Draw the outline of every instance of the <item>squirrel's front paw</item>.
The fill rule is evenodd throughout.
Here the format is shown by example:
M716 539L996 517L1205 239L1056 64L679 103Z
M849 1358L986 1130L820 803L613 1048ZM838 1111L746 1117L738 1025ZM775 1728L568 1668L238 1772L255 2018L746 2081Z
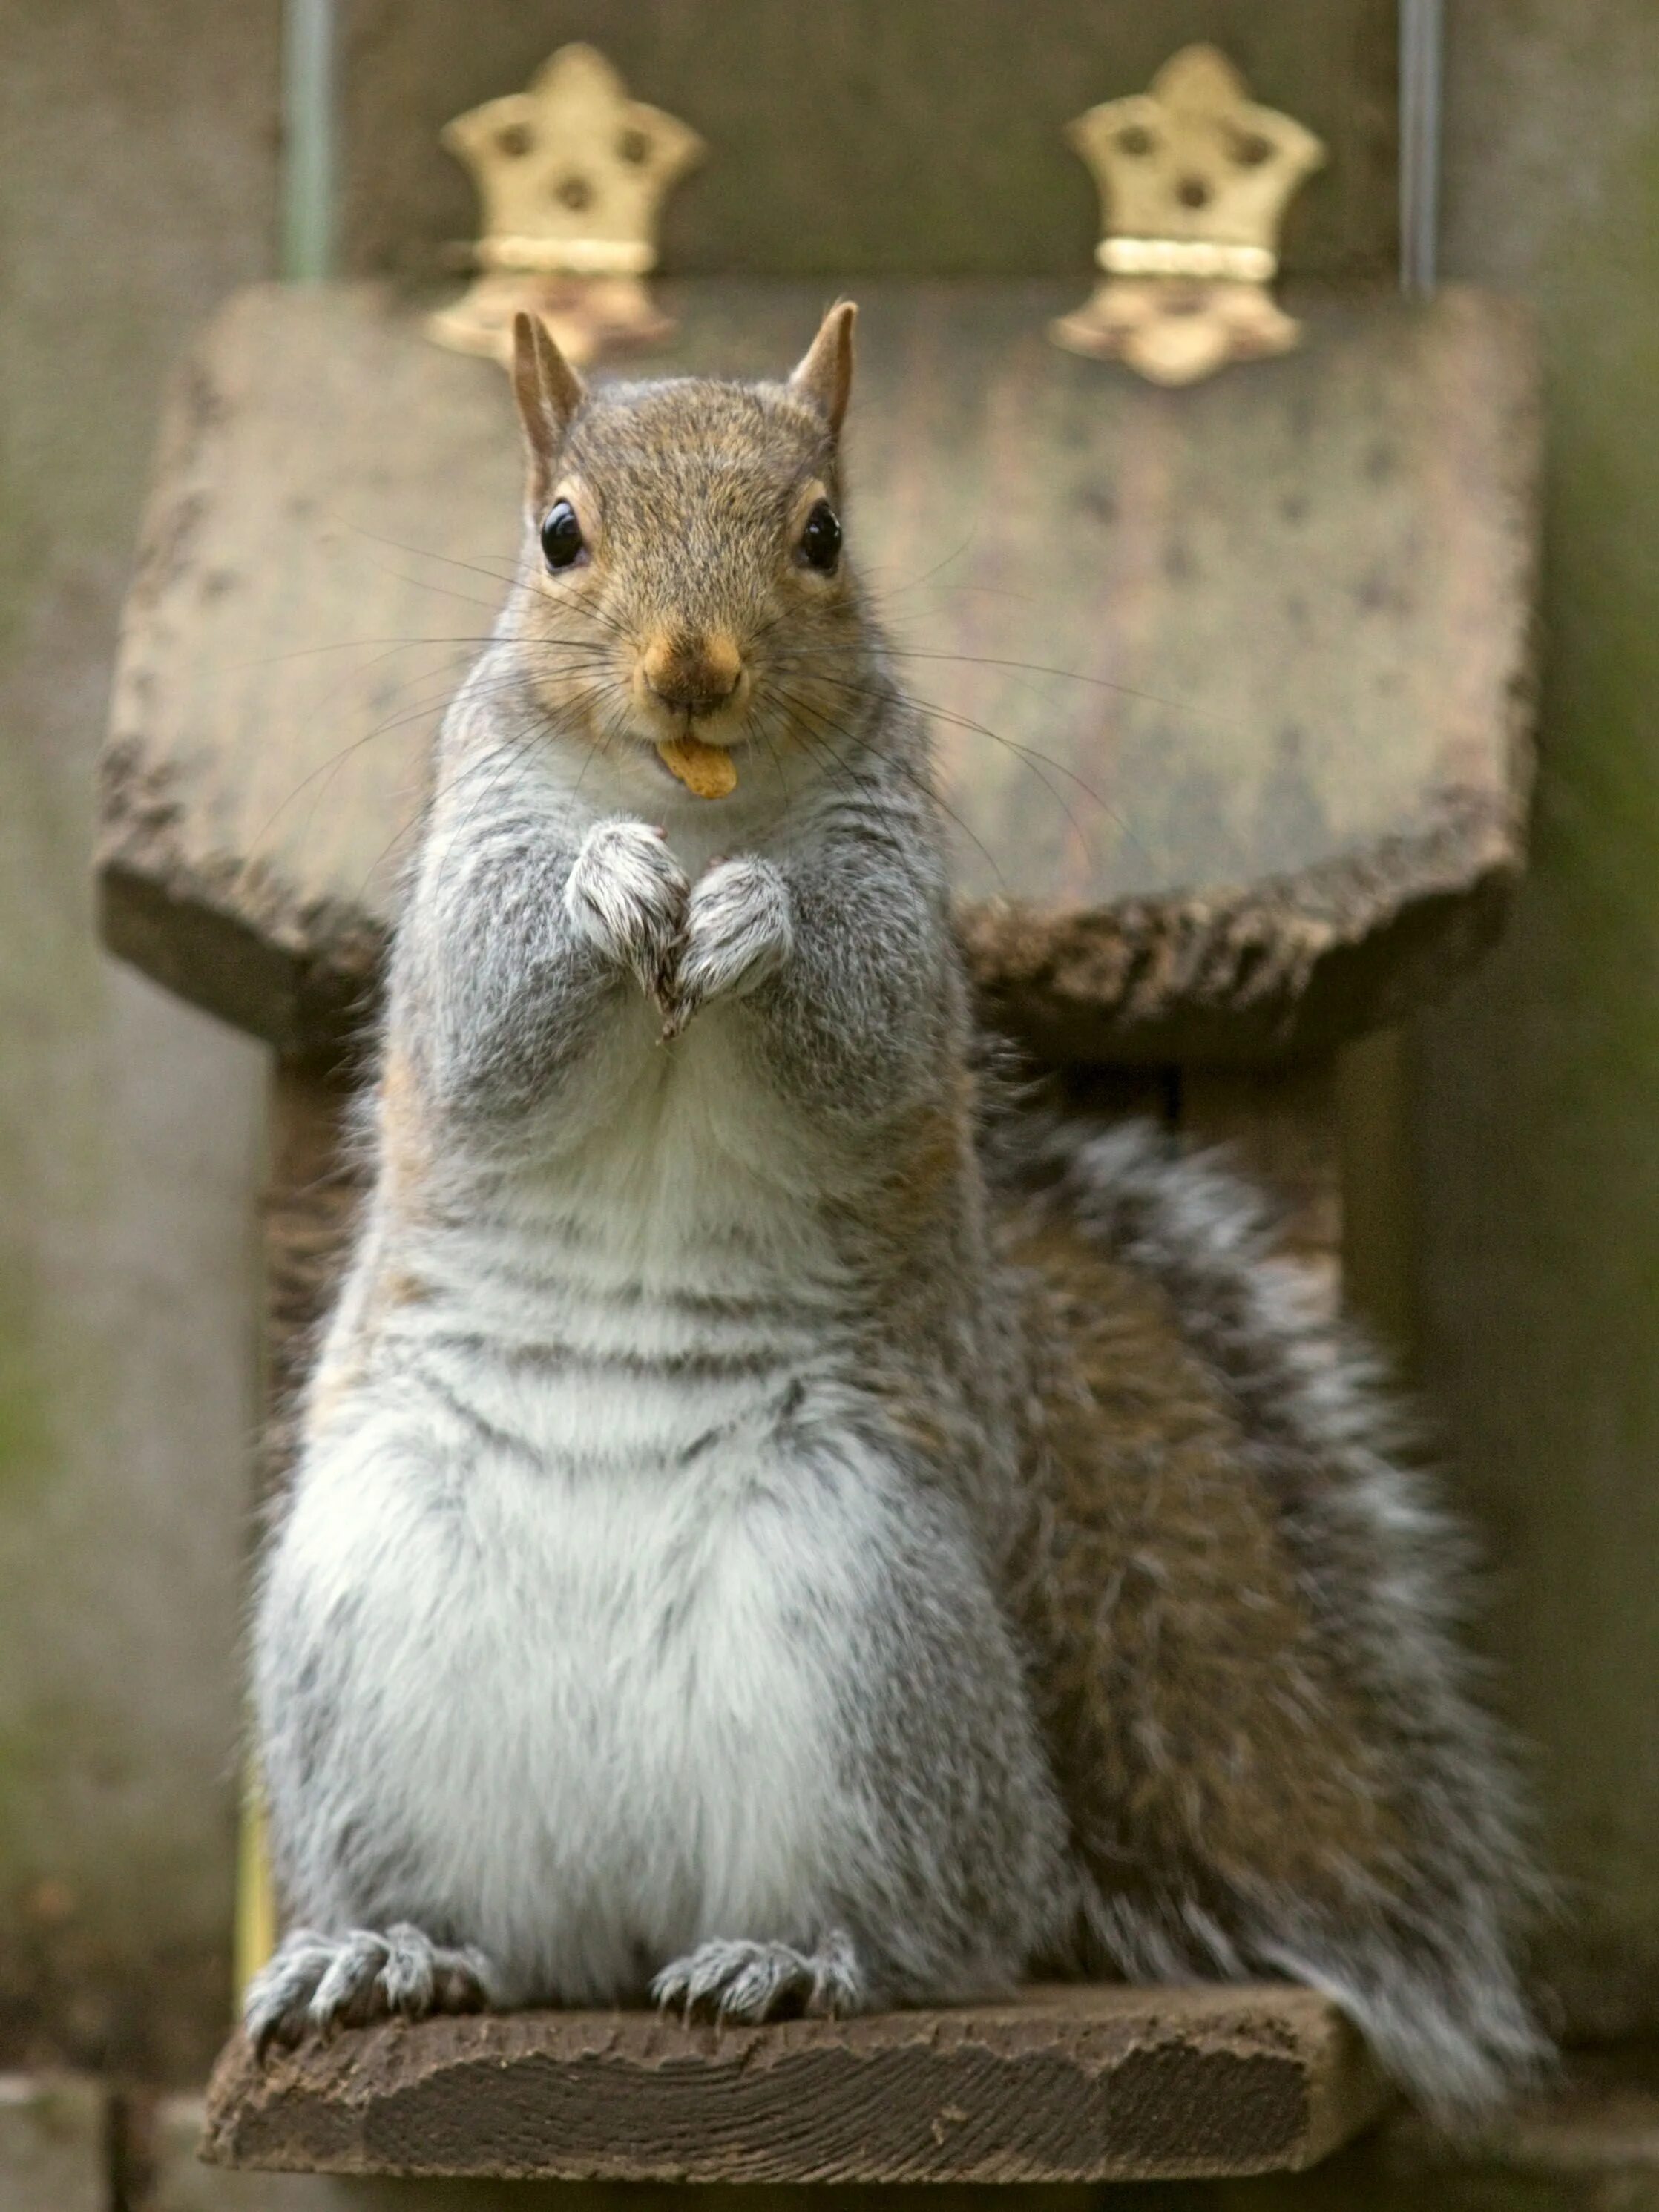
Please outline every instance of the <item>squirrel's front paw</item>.
M722 862L711 868L691 890L685 911L684 939L663 1000L665 1036L678 1033L702 1006L719 996L744 995L781 969L793 948L789 893L782 875L770 861L750 856Z
M614 820L595 824L585 836L563 890L564 911L576 936L605 959L629 968L647 991L660 997L672 967L673 951L685 922L689 884L659 829L636 821Z

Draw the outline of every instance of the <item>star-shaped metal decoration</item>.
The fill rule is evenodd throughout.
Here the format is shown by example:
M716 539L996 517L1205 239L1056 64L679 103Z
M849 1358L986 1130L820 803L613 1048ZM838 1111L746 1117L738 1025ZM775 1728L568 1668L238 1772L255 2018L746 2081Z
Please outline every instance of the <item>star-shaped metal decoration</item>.
M656 264L656 228L669 188L703 155L704 143L688 125L630 96L611 64L592 46L575 43L559 49L538 70L526 90L483 103L447 125L441 141L471 172L481 201L483 234L471 252L481 273L462 298L429 319L431 336L456 349L509 359L513 315L521 308L541 313L568 358L586 361L605 347L653 342L672 329L642 282Z
M1096 251L1103 277L1089 301L1050 326L1055 342L1073 351L1121 359L1152 380L1172 386L1194 381L1229 362L1282 352L1297 343L1300 325L1277 306L1267 289L1278 270L1277 237L1285 209L1301 180L1326 158L1322 142L1295 119L1250 100L1243 78L1222 53L1197 44L1176 53L1160 70L1148 92L1096 106L1068 126L1067 138L1090 166L1100 191L1105 234Z

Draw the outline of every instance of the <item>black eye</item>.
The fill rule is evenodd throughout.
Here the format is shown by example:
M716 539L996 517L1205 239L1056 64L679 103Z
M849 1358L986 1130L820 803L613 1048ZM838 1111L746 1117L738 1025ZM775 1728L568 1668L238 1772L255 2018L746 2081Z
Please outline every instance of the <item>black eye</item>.
M547 566L555 570L572 566L583 550L582 533L574 508L568 500L560 500L550 509L541 526L540 543Z
M837 518L827 499L820 499L811 507L803 527L799 550L805 564L823 574L835 570L842 544L842 530Z

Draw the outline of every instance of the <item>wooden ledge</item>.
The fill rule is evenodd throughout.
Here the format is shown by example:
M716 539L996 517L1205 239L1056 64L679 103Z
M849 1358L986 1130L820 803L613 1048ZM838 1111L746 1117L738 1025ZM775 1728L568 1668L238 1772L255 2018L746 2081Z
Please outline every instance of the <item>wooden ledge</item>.
M1422 304L1382 297L1309 305L1304 347L1177 395L1052 347L1043 332L1065 288L920 282L866 286L852 454L854 542L896 641L898 673L933 720L968 954L988 1014L1051 1060L1271 1062L1311 1054L1398 1016L1470 961L1495 931L1524 850L1537 431L1530 338L1515 307L1454 288ZM499 608L516 548L521 468L506 380L492 365L436 349L410 304L370 287L256 288L227 305L175 384L125 620L101 786L101 921L107 945L173 989L291 1054L339 1054L369 1017L439 713ZM777 373L816 326L822 287L720 280L678 289L679 337L645 369Z
M1376 2119L1389 2095L1352 2028L1315 1993L1278 1986L1158 1990L1091 1986L1035 1990L1006 2004L743 2028L687 2027L650 2013L550 2012L380 2025L258 2062L240 2035L223 2052L209 2091L203 2156L225 2166L345 2173L725 2183L1091 2182L1245 2175L1308 2167Z

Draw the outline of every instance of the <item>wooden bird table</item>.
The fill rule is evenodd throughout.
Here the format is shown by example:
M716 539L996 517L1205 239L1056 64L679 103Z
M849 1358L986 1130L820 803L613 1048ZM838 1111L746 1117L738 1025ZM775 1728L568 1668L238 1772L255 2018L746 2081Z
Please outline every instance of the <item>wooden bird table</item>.
M690 2182L1082 2182L1246 2174L1309 2166L1377 2118L1389 2100L1357 2037L1326 2001L1304 1990L1250 1987L1160 1990L1104 1988L1038 1989L1008 2004L748 2027L685 2027L647 2013L546 2012L349 2031L259 2065L240 2037L222 2057L210 2091L204 2154L216 2163L343 2172Z

